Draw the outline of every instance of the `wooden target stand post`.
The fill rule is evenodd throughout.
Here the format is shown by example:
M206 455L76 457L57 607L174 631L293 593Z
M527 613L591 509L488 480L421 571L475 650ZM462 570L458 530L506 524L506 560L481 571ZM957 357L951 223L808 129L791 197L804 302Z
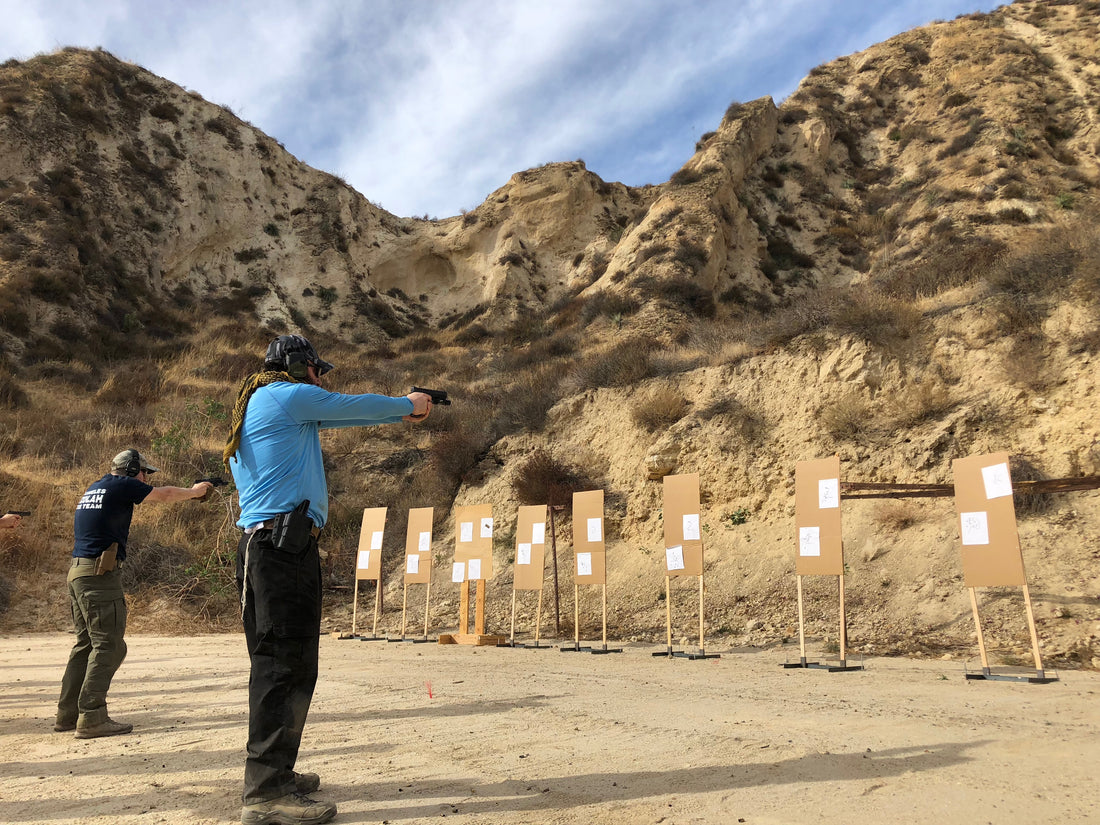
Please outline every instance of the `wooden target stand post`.
M798 462L796 466L796 528L798 532L798 552L796 568L800 653L800 661L783 663L785 668L823 669L829 672L841 672L863 670L863 665L849 665L847 661L847 638L845 604L844 565L841 527L840 494L840 461L838 456L824 459ZM829 575L838 577L839 603L839 663L834 665L809 662L806 655L804 609L802 578L806 575Z
M1000 452L953 460L955 501L958 512L964 580L969 590L982 667L981 673L967 673L965 678L976 680L1021 681L1043 684L1059 681L1057 677L1046 677L1041 659L1033 609L1025 573L1016 522L1008 452ZM989 665L980 619L976 588L995 586L1022 586L1036 672L1035 676L993 674Z
M404 568L401 632L400 638L388 638L388 642L401 642L424 643L432 641L428 636L432 564L431 545L434 508L410 508L408 515ZM408 592L410 584L426 584L423 635L419 637L407 637L407 614Z
M456 533L456 547L452 571L452 581L461 584L459 632L455 634L439 634L439 644L499 645L505 640L503 636L487 634L485 627L485 581L492 577L493 518L491 505L462 506L455 509ZM476 581L475 612L474 628L472 634L469 627L470 581Z
M707 654L705 650L703 545L701 537L701 512L698 474L666 475L663 480L663 511L666 572L666 609L667 651L653 652L652 656L677 657L692 660L720 658L720 654ZM672 642L671 591L671 578L698 576L699 590L699 652L674 651Z
M607 648L607 611L606 552L604 534L604 490L573 493L574 598L574 627L575 637L573 646L564 645L559 648L562 652L589 652L593 654L621 653L623 648ZM582 647L580 643L579 620L579 584L597 584L602 586L602 643L600 647Z
M363 641L384 641L386 637L378 636L377 631L379 616L381 609L381 566L382 546L387 507L364 509L359 543L356 560L355 582L353 596L353 607L352 628L350 636L340 636ZM359 582L364 580L374 581L376 586L376 595L371 636L357 635L357 615Z
M510 634L508 640L501 646L537 649L547 649L551 646L540 644L540 637L542 610L546 536L546 524L548 509L546 505L520 506L518 513L516 533L516 548ZM535 624L534 643L517 643L515 639L517 591L527 591L538 590Z

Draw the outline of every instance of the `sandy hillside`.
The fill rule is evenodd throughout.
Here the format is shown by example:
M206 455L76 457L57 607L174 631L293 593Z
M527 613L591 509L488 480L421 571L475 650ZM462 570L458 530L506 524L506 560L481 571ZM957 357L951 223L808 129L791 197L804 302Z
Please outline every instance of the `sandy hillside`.
M341 641L322 639L322 673L298 767L322 774L321 798L338 802L341 823L585 823L927 823L1096 822L1100 673L1064 671L1062 681L1046 685L966 681L962 663L875 658L857 673L785 670L779 665L797 650L724 651L721 660L654 659L651 646L628 646L624 653L605 656L530 650ZM12 823L179 823L237 822L245 724L247 663L240 635L182 638L135 636L112 694L112 714L136 725L131 736L83 742L50 730L57 685L71 638L61 633L0 639L2 686L0 821Z

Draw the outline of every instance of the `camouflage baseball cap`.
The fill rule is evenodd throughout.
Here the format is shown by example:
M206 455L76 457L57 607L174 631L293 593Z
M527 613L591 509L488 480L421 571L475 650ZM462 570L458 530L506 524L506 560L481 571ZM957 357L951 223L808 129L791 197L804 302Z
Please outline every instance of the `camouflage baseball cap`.
M304 357L306 363L315 366L318 374L323 375L332 370L334 365L322 359L308 339L300 335L284 335L276 338L270 343L265 356L265 363L277 364L285 370L289 365L289 355L298 353Z
M137 472L144 471L148 474L159 472L158 468L153 466L135 449L128 449L119 453L112 459L111 472L119 471L137 476Z

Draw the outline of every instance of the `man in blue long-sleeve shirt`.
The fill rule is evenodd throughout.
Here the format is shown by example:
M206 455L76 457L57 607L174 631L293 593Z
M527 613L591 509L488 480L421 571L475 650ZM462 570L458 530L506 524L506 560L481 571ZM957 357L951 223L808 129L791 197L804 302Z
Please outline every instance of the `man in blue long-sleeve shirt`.
M321 611L321 577L317 538L328 517L328 498L319 437L321 429L423 420L431 410L431 396L416 391L404 397L338 394L322 389L322 376L332 368L301 335L278 336L266 350L264 370L242 381L233 415L233 429L224 453L239 492L241 514L237 524L244 532L238 546L237 575L243 623L251 662L249 686L249 727L242 810L242 823L324 823L336 815L335 805L313 801L308 794L320 787L318 775L293 771L317 675Z

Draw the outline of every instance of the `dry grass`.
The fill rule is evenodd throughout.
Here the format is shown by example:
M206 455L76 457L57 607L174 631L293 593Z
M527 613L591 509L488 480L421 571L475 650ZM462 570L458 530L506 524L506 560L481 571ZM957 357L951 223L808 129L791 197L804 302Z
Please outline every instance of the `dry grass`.
M633 385L650 375L651 354L656 345L649 338L636 338L615 345L603 352L596 352L584 358L563 381L563 389L568 395L603 387L621 387Z
M27 396L5 364L0 363L0 409L14 409L26 406L27 402Z
M634 405L630 413L634 422L644 429L650 432L667 429L686 415L689 408L688 402L678 390L668 387L661 387L651 391Z
M743 443L750 444L760 443L765 432L765 420L756 412L746 406L736 398L731 395L712 400L698 411L697 415L700 420L707 420L720 417L727 422Z
M556 457L549 450L535 449L525 461L516 468L512 480L512 488L520 504L558 504L571 505L572 493L590 488L593 483L580 468Z
M128 365L117 370L108 377L94 396L94 400L100 404L121 406L146 405L159 399L162 388L162 379L160 370L155 363L141 363L136 365Z
M887 399L884 404L884 411L894 426L898 428L908 429L929 421L937 420L956 406L956 402L943 384L926 382L907 386Z
M819 410L818 421L823 428L835 441L849 441L857 443L872 443L878 434L872 403L856 391L849 391L837 399L826 404Z
M915 502L902 500L894 501L890 500L877 504L873 512L872 518L876 526L886 533L899 533L924 519L924 512Z

